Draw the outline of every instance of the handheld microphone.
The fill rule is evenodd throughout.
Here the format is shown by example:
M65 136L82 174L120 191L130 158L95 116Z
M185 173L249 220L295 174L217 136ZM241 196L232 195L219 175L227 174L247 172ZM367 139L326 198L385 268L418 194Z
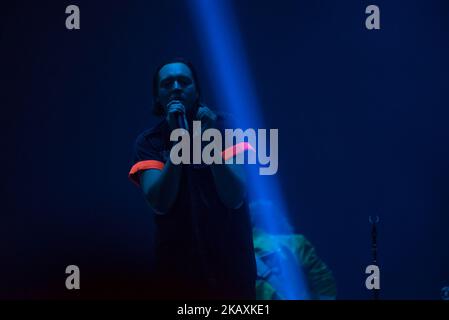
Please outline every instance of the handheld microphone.
M183 112L179 112L179 111L175 113L176 117L176 123L178 124L178 128L187 130L186 125L184 121ZM175 101L175 103L177 103L181 104L183 103L176 98L172 97L169 101L168 104L170 104Z
M177 112L176 114L176 118L178 126L178 128L187 129L183 118L183 113L181 112ZM180 101L175 98L171 98L169 102L170 103L174 101L178 101L176 102L181 103Z
M178 128L186 129L185 123L184 121L183 114L179 112L177 113L176 114L178 126Z

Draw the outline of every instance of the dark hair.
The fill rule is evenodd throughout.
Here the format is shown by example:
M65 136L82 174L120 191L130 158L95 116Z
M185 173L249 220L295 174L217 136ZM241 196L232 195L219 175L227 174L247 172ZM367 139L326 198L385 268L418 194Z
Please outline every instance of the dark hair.
M164 115L164 109L162 105L158 101L159 71L165 66L169 64L176 63L181 63L186 65L190 69L195 85L198 96L197 105L200 101L201 92L197 74L193 64L189 61L183 58L178 57L165 62L165 63L159 65L156 70L153 76L152 91L153 89L153 115L160 116Z

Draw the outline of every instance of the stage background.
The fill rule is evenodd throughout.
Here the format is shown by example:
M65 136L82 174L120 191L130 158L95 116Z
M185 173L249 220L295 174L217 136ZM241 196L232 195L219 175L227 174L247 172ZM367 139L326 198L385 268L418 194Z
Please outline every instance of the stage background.
M258 98L265 128L279 128L279 179L294 229L308 237L336 277L339 299L370 299L372 295L365 287L365 267L371 263L371 251L369 215L379 215L379 259L381 271L381 297L387 299L439 299L441 288L449 285L449 242L447 232L449 225L449 110L449 1L260 1L240 0L231 2ZM151 216L140 192L127 179L134 139L141 131L155 123L151 115L151 77L156 64L175 56L186 56L198 67L206 103L222 110L209 58L203 49L203 39L194 27L187 1L81 1L10 1L1 5L0 36L2 136L1 143L1 298L59 298L126 297L145 292L151 259ZM81 291L71 293L65 289L65 266L77 264L81 270ZM81 31L70 31L65 28L65 7L74 3L81 8ZM365 7L376 3L381 9L381 31L365 30Z

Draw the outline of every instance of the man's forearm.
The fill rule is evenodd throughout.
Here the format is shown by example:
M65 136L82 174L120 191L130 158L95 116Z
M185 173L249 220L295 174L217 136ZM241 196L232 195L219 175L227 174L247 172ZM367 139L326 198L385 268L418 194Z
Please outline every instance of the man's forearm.
M149 203L158 213L163 214L168 212L173 205L177 197L181 178L182 170L181 165L175 165L168 160L162 171L156 172L144 172L142 179L142 187Z
M242 166L237 164L213 164L211 167L216 187L220 198L225 205L229 208L236 208L240 206L243 202L246 196L246 189L244 173Z

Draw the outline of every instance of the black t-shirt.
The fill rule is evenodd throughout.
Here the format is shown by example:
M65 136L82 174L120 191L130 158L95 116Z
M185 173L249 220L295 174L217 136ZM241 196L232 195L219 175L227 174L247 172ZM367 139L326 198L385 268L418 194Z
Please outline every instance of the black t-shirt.
M237 209L229 209L220 201L209 165L183 165L181 181L177 198L171 210L163 215L155 214L156 234L156 265L157 289L163 297L190 298L206 298L251 299L255 298L255 289L256 269L250 220L246 201ZM143 170L153 169L162 170L164 165L168 161L172 143L169 141L170 131L167 122L163 120L153 128L142 132L136 140L133 164L129 176L135 184L140 185L139 177ZM219 117L219 128L223 133L224 123L223 118Z

